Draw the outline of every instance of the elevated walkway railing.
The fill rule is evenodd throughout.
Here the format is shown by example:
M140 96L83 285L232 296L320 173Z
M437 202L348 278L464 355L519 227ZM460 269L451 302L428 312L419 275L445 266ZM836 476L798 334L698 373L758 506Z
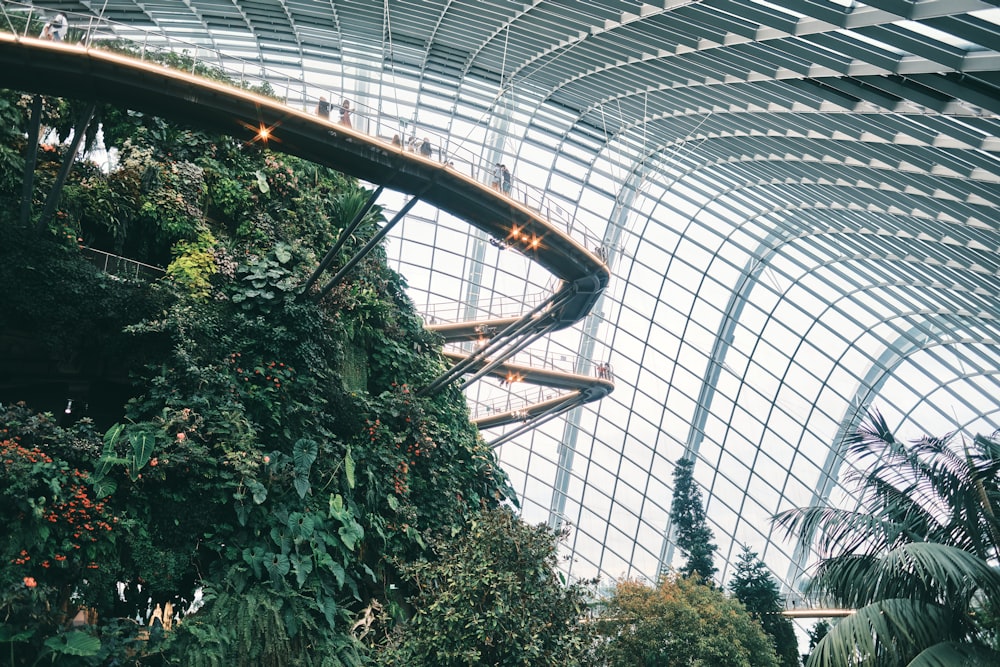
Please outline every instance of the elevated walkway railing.
M481 303L475 304L464 301L459 301L447 303L432 303L422 309L428 324L455 324L468 321L470 311L476 321L480 321L509 318L519 316L526 309L537 307L547 299L551 297L552 293L539 292L527 295L520 299L497 295L491 296L486 304Z
M128 45L130 55L144 61L186 68L191 73L216 79L228 79L247 89L267 90L293 108L315 113L323 87L288 75L287 71L279 71L159 30L136 25L118 23L90 14L61 11L68 18L70 29L66 41L94 48L121 51ZM409 150L409 138L429 138L433 148L430 157L479 182L490 185L494 166L484 157L490 152L485 144L471 145L467 139L456 140L428 126L417 129L407 116L385 110L402 106L398 100L369 96L364 99L351 99L351 126L390 144L399 128L408 128L410 137L399 136L405 150ZM605 261L603 238L574 220L558 201L551 198L545 191L517 179L516 164L512 162L514 177L510 197L535 212ZM9 31L22 37L37 37L45 17L56 14L56 10L43 8L27 3L6 1L1 6L4 16L0 24L0 31ZM331 99L333 110L331 123L335 123L340 105ZM170 60L169 55L181 55L184 59Z
M131 279L155 279L163 276L167 272L162 268L147 264L131 259L88 247L82 246L79 252L100 270L112 276Z

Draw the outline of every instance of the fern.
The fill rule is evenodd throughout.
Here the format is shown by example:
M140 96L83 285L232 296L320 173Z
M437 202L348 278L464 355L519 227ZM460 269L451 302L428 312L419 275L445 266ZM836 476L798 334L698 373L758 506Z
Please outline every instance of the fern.
M206 595L206 605L196 613L187 617L179 632L180 655L182 664L198 667L281 667L291 665L306 667L359 667L369 663L359 652L356 642L350 635L332 633L325 622L317 624L312 607L314 601L286 591L282 593L265 584L252 585L242 592L228 591Z

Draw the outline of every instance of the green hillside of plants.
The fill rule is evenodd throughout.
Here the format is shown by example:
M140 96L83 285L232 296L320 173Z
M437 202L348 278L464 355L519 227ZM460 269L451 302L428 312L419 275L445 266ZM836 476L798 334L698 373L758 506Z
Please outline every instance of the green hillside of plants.
M469 419L463 396L455 386L427 398L413 393L445 369L438 339L426 332L380 248L365 258L342 283L321 298L301 287L369 195L353 178L276 152L118 109L97 110L105 144L115 156L111 170L82 159L75 164L51 220L38 218L66 150L64 142L82 105L45 98L31 215L25 225L18 215L31 97L5 91L0 98L0 264L3 357L0 390L0 557L0 663L244 665L365 665L393 640L392 627L414 611L407 601L418 589L406 564L430 562L475 520L512 498L506 479ZM165 269L162 275L116 276L87 257L91 247ZM344 247L334 270L370 238L383 216L376 207ZM558 589L551 546L539 565ZM582 610L577 589L566 588L573 613ZM175 615L147 622L170 603Z

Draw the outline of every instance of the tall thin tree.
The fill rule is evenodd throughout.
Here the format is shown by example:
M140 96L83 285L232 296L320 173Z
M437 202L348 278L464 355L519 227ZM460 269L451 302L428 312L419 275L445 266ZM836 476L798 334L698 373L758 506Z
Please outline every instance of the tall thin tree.
M801 663L794 627L789 619L781 615L784 607L778 585L773 575L757 554L745 545L736 566L736 572L728 587L733 594L758 621L774 643L775 650L782 667L799 667Z
M670 513L670 519L675 532L676 543L686 561L680 572L685 575L697 574L707 582L711 582L716 572L714 557L717 548L713 541L714 535L708 525L700 491L693 479L693 460L682 458L676 464L673 476L674 490Z

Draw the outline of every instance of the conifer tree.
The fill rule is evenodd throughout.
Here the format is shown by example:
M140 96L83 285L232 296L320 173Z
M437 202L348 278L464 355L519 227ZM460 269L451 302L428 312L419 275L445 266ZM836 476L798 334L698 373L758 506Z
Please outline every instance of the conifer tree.
M761 624L764 630L771 638L782 667L798 667L800 660L798 645L793 626L790 620L781 615L783 607L778 586L771 573L755 552L744 546L736 566L736 574L729 584L729 589L734 595Z
M693 460L682 458L676 464L674 472L674 492L669 516L675 532L676 543L687 560L679 572L685 575L698 574L705 582L711 582L716 572L713 560L717 548L712 541L714 536L707 524L700 491L693 481Z

